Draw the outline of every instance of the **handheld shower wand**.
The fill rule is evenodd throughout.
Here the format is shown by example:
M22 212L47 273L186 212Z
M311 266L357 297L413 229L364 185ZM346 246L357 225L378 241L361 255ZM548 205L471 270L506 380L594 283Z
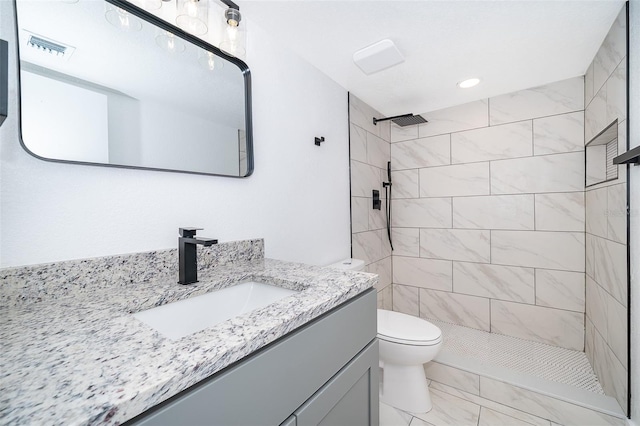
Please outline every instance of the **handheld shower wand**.
M391 164L390 160L387 164L387 174L388 182L383 182L382 184L385 189L385 208L387 219L387 230L388 238L390 243L391 249L393 252L393 247L391 235L391 193L392 187L391 168Z

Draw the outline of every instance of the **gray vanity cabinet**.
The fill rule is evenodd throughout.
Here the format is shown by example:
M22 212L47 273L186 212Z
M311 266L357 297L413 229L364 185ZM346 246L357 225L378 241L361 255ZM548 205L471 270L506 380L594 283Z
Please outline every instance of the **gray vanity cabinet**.
M372 372L378 369L378 348L377 341L371 344L335 376L294 413L296 422L291 424L296 426L319 425L328 426L333 425L356 426L364 426L379 423L373 420L371 410L371 398L377 395L378 384L371 383L379 377ZM375 388L375 395L372 394L373 388Z
M264 348L129 421L128 425L173 425L304 426L318 425L365 426L378 424L378 343L376 339L376 292L370 289Z

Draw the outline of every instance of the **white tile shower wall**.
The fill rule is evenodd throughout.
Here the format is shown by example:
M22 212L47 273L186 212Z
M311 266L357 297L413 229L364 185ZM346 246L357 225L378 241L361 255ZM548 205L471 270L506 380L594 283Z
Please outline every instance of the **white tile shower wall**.
M402 303L403 297L398 295L397 302L393 301L391 288L392 276L392 265L391 250L387 235L385 205L385 190L382 185L382 181L387 181L387 163L390 159L390 122L383 122L373 125L373 117L379 118L383 116L351 93L349 99L350 135L350 160L351 186L352 256L364 260L366 264L365 271L379 274L378 289L378 306L382 308L405 310L413 312L411 308ZM393 178L398 180L394 188L393 198L414 198L418 187L413 188L412 180L417 185L417 171L413 177L409 169L406 173L394 172ZM450 218L450 202L448 199L441 207L442 212L432 219L439 225L446 215ZM380 210L373 209L372 190L379 190L382 205ZM417 298L414 306L417 314Z
M394 307L420 316L580 350L584 348L584 283L585 258L583 77L579 77L511 94L424 114L429 123L420 125L417 133L391 127L391 162L399 183L398 198L393 200L393 233L398 250L393 252L393 289ZM612 223L613 233L621 234L620 224ZM611 193L611 200L617 200L619 194ZM613 275L601 267L601 274Z
M585 335L587 355L607 395L615 397L623 409L627 411L627 378L628 370L627 347L627 305L627 197L626 166L619 166L617 179L586 188L585 200L587 249L586 254L586 313L587 331ZM618 153L626 151L627 100L626 95L626 15L624 7L611 28L590 66L585 81L585 144L611 123L618 119Z

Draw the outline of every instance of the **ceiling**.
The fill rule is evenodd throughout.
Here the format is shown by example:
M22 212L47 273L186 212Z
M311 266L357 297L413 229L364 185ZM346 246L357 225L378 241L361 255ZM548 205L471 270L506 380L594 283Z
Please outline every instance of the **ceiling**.
M608 31L624 4L623 0L588 1L584 0L494 1L438 1L424 0L404 1L326 0L320 1L306 0L273 1L267 0L237 0L248 23L248 43L251 42L251 25L256 24L353 94L387 116L409 113L422 113L577 76L584 75ZM352 62L353 52L386 38L392 39L406 60L403 64L367 76ZM479 77L483 81L472 89L459 89L455 83L470 77Z

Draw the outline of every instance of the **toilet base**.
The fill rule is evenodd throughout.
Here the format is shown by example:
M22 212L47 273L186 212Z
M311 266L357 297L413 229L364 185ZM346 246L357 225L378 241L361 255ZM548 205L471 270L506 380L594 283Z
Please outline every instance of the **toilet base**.
M405 366L407 365L393 365L388 363L384 363L382 375L382 383L380 387L380 401L386 404L407 412L420 413L426 413L432 409L432 404L423 365Z

